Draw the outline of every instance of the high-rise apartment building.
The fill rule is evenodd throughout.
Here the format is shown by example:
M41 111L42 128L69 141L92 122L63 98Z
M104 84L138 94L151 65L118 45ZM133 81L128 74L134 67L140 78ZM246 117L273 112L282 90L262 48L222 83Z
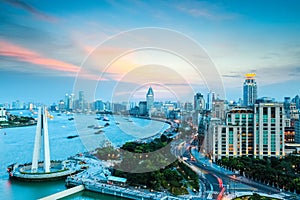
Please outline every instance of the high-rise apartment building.
M291 102L289 108L289 112L288 114L290 119L297 120L299 119L299 109L296 108L296 103L292 102L292 104Z
M285 123L285 119L283 103L278 103L268 99L260 99L254 104L252 108L248 107L240 107L234 108L227 113L225 125L216 125L211 129L213 138L212 142L213 144L213 154L212 156L214 161L223 157L251 156L260 158L269 157L280 157L285 156L285 147L284 149L285 141L284 133Z
M224 100L216 99L212 102L212 117L222 119L220 120L225 120L225 102Z
M213 160L215 161L223 157L233 156L236 157L238 156L253 155L254 134L253 129L253 110L249 108L238 108L233 109L227 113L226 120L226 125L217 125L212 128L213 134Z
M283 103L278 103L268 100L263 99L258 101L254 106L254 131L255 135L254 144L254 157L258 156L260 158L274 156L279 157L285 155L284 150L284 129L285 125L284 120L285 120L284 109Z
M248 73L247 75L246 73L246 78L244 82L243 89L243 105L246 106L250 106L254 104L256 99L257 99L257 85L255 79L256 74L252 73Z

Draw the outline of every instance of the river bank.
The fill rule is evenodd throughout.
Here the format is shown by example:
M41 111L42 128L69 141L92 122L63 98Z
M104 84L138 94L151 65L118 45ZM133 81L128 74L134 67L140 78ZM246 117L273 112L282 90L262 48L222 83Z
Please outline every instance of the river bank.
M121 145L129 141L134 141L157 132L158 131L163 131L169 127L163 123L159 123L154 126L153 129L149 129L150 124L148 120L138 119L133 119L133 122L129 122L118 118L114 121L119 121L122 123L118 125L111 121L109 126L104 129L104 134L94 134L95 130L86 127L92 123L91 118L95 118L95 115L90 115L80 122L80 119L76 118L72 121L67 120L70 116L64 114L58 115L53 113L54 118L52 120L48 120L49 129L50 147L51 154L50 155L51 159L59 160L63 160L69 157L80 153L87 152L89 147L98 146L106 143L104 142L109 141L116 146ZM65 181L60 181L41 183L26 183L10 180L6 171L6 167L10 164L15 163L22 163L31 162L34 143L35 130L36 126L28 126L22 127L0 129L0 199L37 199L61 191L65 189ZM67 136L79 134L79 136L68 140ZM100 195L102 198L110 199L110 196ZM23 111L23 115L31 115L31 113L27 113ZM139 132L144 129L148 129L148 132ZM105 122L98 122L97 125L100 125ZM136 127L132 127L134 122ZM93 198L98 200L98 197ZM89 144L94 144L90 146Z

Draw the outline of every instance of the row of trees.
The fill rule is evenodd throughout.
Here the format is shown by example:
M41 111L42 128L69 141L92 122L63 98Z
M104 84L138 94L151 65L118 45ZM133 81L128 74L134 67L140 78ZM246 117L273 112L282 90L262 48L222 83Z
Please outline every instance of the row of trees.
M161 137L157 138L152 141L148 143L134 142L126 142L120 149L116 149L112 146L108 146L96 149L96 153L94 155L101 160L113 160L126 159L126 156L131 156L133 157L140 158L140 156L144 157L144 158L149 156L151 155L146 153L156 152L155 151L167 146L167 144L171 142L173 140L164 135L161 135ZM137 156L140 152L141 155Z
M246 177L251 179L257 181L282 189L293 192L295 191L300 194L300 178L299 174L300 164L300 157L294 155L290 155L281 159L272 157L270 158L263 159L248 157L239 157L235 158L231 157L224 157L216 162L217 164L226 168L233 171L239 171L240 175L246 176Z
M119 170L114 170L114 175L117 176L127 178L127 182L129 185L136 186L144 187L158 191L167 191L175 195L181 195L188 194L187 188L189 187L199 192L199 186L198 175L188 167L176 160L175 162L164 168L158 170L145 173L130 173Z
M172 139L163 134L160 138L156 138L152 141L148 143L132 142L127 142L120 148L122 149L130 152L137 153L146 153L153 152L164 147L169 143L173 140Z

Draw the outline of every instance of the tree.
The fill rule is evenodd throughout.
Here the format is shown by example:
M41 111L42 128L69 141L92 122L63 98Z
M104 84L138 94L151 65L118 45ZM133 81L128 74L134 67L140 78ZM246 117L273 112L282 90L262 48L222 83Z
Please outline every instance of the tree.
M251 200L261 200L261 196L259 194L255 193L253 193L253 195L248 199Z

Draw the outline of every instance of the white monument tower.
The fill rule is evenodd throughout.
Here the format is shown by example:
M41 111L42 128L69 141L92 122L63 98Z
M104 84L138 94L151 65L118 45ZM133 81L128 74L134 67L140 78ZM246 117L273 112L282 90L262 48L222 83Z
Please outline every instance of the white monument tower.
M49 141L48 130L47 115L47 111L45 107L41 108L41 106L38 110L38 118L36 132L34 147L33 155L31 172L35 174L38 170L38 161L40 157L41 149L42 145L44 148L44 171L45 173L50 172L50 156Z

